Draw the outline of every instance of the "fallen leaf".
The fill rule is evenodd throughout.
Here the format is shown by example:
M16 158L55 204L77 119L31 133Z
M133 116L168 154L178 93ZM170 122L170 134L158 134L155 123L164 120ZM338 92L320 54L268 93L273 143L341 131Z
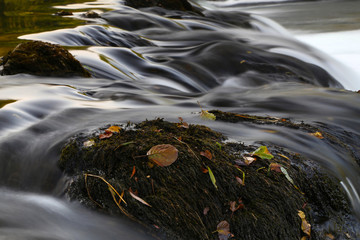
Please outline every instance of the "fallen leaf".
M87 140L89 141L85 141L83 144L84 147L89 147L94 145L95 143L95 141L93 140Z
M136 200L140 202L145 205L150 206L148 207L153 207L141 198L136 195L134 195L136 194L132 192L131 187L129 190L130 195Z
M245 186L245 184L242 179L236 176L237 177L235 177L237 181L240 185Z
M200 117L204 119L211 120L215 120L216 118L216 116L214 114L210 113L209 112L205 110L201 110L201 112Z
M280 164L276 163L272 163L269 165L269 169L273 171L281 173L282 172L281 168L282 166Z
M225 220L223 221L221 221L217 226L217 230L219 238L219 240L228 240L229 238L229 237L233 236L230 232L230 227L229 223Z
M106 132L99 135L99 139L105 139L110 138L113 134L113 133L109 131L110 132Z
M351 237L349 233L345 233L345 236L349 239L351 239ZM359 92L360 94L360 89Z
M240 61L240 64L242 64L246 62L247 61L244 60Z
M244 207L244 205L241 199L238 200L239 204L240 205L236 206L236 201L230 201L230 209L233 213L239 209L245 208Z
M216 116L214 114L210 113L207 111L202 109L202 108L199 101L197 102L200 108L201 108L201 112L200 117L204 119L211 120L215 120L216 118Z
M242 199L240 197L238 201L239 205L239 207L238 205L239 209L241 209L245 207L245 205L243 203Z
M136 171L135 165L134 167L133 165L132 175L131 173L130 179L133 177Z
M298 211L298 216L302 219L301 228L304 233L309 236L310 236L311 230L311 225L306 221L305 214L303 211L299 210Z
M320 139L323 139L324 138L321 132L317 131L318 132L310 133L309 134L316 137Z
M188 123L183 120L183 118L179 117L180 123L179 125L178 123L178 127L189 128L189 127Z
M260 157L262 159L272 159L274 157L268 150L266 146L261 146L253 152L250 154L253 155Z
M237 178L237 180L240 184L245 185L245 172L243 171L238 167L237 166L237 170L239 170L242 174L242 179L239 180L241 180L241 184L240 182Z
M201 155L209 159L210 161L212 159L212 155L210 151L208 150L204 150L206 151L201 151L200 154Z
M333 240L335 238L334 235L333 235L330 233L329 233L325 235L327 238Z
M256 161L256 158L246 155L243 156L243 157L245 165L249 165L253 162Z
M163 166L168 166L175 162L177 160L178 156L178 150L173 145L167 144L163 144L161 145L157 145L152 147L147 153L148 158L155 163L160 166L165 167Z
M209 207L205 207L203 211L203 214L206 215L207 215L208 211L209 213L210 208Z
M287 171L284 167L280 166L280 169L283 174L284 174L288 181L294 185L294 182L287 172Z
M214 175L210 168L208 167L207 167L210 178L212 182L216 189L218 188L216 184L216 180Z
M119 133L121 129L119 126L113 126L115 125L111 126L104 131L106 132Z
M208 169L207 169L203 167L201 167L201 171L204 173L208 173Z

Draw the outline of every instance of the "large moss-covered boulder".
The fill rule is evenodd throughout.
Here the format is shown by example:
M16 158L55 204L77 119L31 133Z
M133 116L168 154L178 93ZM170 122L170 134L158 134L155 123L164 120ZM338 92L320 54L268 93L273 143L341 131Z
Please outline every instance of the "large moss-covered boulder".
M41 76L73 76L90 77L89 72L84 69L78 60L76 60L70 52L61 46L39 41L33 41L31 42L21 43L6 55L2 59L0 63L0 75L12 75L22 73L31 74Z
M325 239L327 234L342 239L348 231L348 221L346 217L350 212L347 200L336 179L323 172L317 164L297 154L291 153L275 146L266 146L272 156L250 155L260 146L247 146L238 142L225 143L223 135L204 126L188 124L184 122L172 123L158 119L137 124L122 124L120 129L113 127L88 135L79 135L68 142L63 149L59 165L72 180L67 189L67 195L70 199L79 201L89 207L108 214L127 217L147 227L150 233L155 234L161 239L231 239L300 239L308 236L302 225L311 229L311 239ZM306 132L306 125L298 126L285 119L260 118L242 115L228 115L218 111L213 112L221 121L229 117L234 121L246 120L261 124L278 124L284 127L298 127ZM175 155L172 146L178 150L178 156L175 162L168 166L158 166L152 157L163 157L160 152L148 151L156 145L171 144L168 157L173 159ZM334 226L339 226L338 230L323 227L324 220ZM220 228L228 222L230 228L229 232L224 228ZM302 212L305 214L302 219L298 214ZM120 200L120 196L125 200L126 204Z

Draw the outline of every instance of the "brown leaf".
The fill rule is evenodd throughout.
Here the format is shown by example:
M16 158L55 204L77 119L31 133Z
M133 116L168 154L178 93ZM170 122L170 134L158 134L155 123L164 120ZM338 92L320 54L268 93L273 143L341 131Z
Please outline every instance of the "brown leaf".
M237 211L239 208L239 206L236 206L236 201L230 201L229 205L230 203L230 210L233 212Z
M223 221L221 221L217 226L217 231L219 234L226 235L230 234L230 227L229 223L225 220Z
M271 163L269 166L270 170L281 173L282 172L281 167L281 165L277 163Z
M332 240L335 239L334 235L330 233L326 234L326 236L327 238Z
M208 169L203 167L201 167L201 171L204 173L208 173Z
M189 126L187 122L184 122L183 118L181 117L179 117L180 123L179 122L178 127L189 128Z
M205 207L203 211L203 214L206 215L207 215L208 211L209 213L210 208L209 207Z
M178 156L178 151L173 145L167 144L163 144L161 145L157 145L152 147L147 153L148 158L155 163L160 166L165 167L163 166L168 166L175 162L177 160Z
M217 226L217 230L219 237L220 240L225 240L229 239L229 237L233 236L230 232L230 227L229 223L225 220L223 221L221 221Z
M208 150L204 150L206 151L201 151L200 154L201 155L209 159L210 161L212 159L212 155L210 151Z
M141 198L137 196L134 192L133 193L130 187L129 191L130 195L136 200L140 202L145 205L150 206L148 207L152 207L151 205Z

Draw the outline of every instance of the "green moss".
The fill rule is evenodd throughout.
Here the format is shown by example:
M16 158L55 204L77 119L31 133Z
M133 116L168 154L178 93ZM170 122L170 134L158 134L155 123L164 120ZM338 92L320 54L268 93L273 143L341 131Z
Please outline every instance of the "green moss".
M15 100L0 100L0 109L4 107L6 105L17 101Z

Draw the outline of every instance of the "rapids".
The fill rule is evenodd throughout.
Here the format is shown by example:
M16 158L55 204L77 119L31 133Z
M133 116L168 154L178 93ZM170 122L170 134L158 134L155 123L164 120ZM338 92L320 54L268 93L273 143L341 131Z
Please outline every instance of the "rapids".
M339 179L351 202L356 216L360 217L360 165L349 155L349 149L360 156L360 146L354 144L345 149L335 144L326 144L321 140L295 130L283 129L274 125L254 126L244 123L235 124L204 121L198 115L200 102L203 108L291 119L296 122L304 122L320 126L326 125L344 142L360 143L360 95L352 91L360 89L360 77L354 72L324 52L329 48L318 50L294 38L306 41L312 37L322 37L315 28L305 34L301 26L301 19L295 24L285 25L293 17L285 12L294 6L301 6L300 10L292 9L300 16L307 5L312 10L315 3L268 3L261 1L255 6L249 6L249 1L235 1L217 2L195 1L200 6L205 8L205 16L154 8L145 9L141 11L125 6L120 1L100 0L93 2L68 4L57 0L56 9L67 9L75 12L73 16L60 17L56 16L46 17L46 21L63 22L17 35L22 40L41 40L66 46L77 59L93 74L94 78L51 78L26 75L0 76L0 239L148 239L142 233L134 232L127 222L100 215L83 208L80 204L69 202L62 194L68 180L56 166L62 147L68 139L77 134L93 131L105 124L134 122L161 117L174 122L180 117L192 124L203 124L225 134L229 139L247 143L270 142L294 152L303 154L317 162ZM253 71L242 72L239 57L253 52L278 54L278 61L284 57L295 63L304 62L314 64L303 69L306 81L291 81ZM80 15L90 9L103 13L101 18L87 19ZM265 16L277 18L290 32ZM330 1L329 6L347 5L340 1ZM11 32L7 36L14 45L18 42ZM284 7L283 15L276 15L279 6ZM325 75L317 66L321 67L330 73L332 77ZM354 1L346 1L349 9L353 8ZM347 31L360 29L357 25ZM314 74L323 77L315 79ZM8 49L4 44L0 49Z

